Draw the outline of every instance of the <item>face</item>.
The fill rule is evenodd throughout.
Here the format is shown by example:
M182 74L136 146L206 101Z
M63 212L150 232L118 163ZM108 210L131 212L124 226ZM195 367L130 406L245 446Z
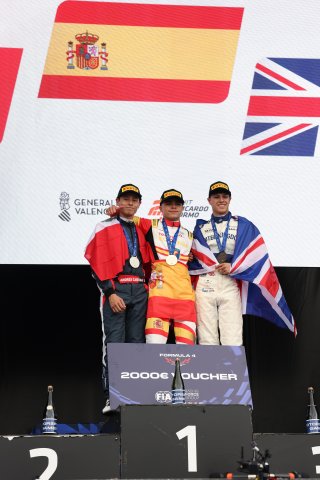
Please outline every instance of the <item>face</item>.
M128 219L132 219L137 211L141 203L140 199L135 195L127 194L123 195L117 199L116 200L116 205L121 208L120 209L120 216L121 216Z
M211 205L213 214L217 216L222 216L228 213L230 204L231 198L232 197L227 194L223 193L217 193L219 194L214 194L209 197L208 200L209 204Z
M163 202L160 208L164 218L168 220L174 221L178 221L179 220L183 210L183 203L182 205L179 201L173 200L168 200L170 201Z

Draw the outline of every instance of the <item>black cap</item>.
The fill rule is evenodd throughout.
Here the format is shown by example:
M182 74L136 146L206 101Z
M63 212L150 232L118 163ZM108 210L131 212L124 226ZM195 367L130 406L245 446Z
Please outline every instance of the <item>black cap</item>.
M218 181L211 184L209 190L209 197L212 195L220 193L225 193L231 196L231 192L229 189L229 185L221 181Z
M160 199L160 205L164 202L172 200L174 200L178 201L182 204L184 204L183 194L175 189L170 189L163 192Z
M141 200L142 197L140 191L138 187L132 184L125 184L120 187L117 197L118 198L124 195L128 194L135 195Z

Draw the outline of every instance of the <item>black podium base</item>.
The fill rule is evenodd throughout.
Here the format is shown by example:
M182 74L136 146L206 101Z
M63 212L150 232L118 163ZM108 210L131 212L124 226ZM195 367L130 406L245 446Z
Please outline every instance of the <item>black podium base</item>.
M320 435L287 434L252 434L251 409L241 405L143 405L129 405L121 407L119 411L109 413L101 429L103 433L94 435L20 436L0 436L0 480L7 480L102 480L119 478L134 479L154 479L221 478L228 472L232 472L236 479L239 474L239 461L252 459L252 440L263 453L267 448L271 454L270 462L270 472L287 474L297 472L305 478L320 478Z

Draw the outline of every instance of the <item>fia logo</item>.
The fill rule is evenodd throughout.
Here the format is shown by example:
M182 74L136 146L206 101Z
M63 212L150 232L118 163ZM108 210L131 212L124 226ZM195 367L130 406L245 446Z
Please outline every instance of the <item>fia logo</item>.
M167 391L157 391L155 394L155 398L158 403L171 403L172 399L171 392Z

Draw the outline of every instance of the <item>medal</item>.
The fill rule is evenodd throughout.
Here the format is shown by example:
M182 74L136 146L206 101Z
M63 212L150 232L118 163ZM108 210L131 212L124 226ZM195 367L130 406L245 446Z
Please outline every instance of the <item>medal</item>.
M176 256L172 254L166 257L166 263L171 266L172 266L176 265L178 260Z
M216 256L217 260L218 260L219 264L226 262L227 258L227 255L225 251L223 251L219 252Z
M140 264L140 263L139 259L135 256L131 256L129 260L130 265L134 268L138 268Z
M227 223L223 236L222 243L221 241L217 229L213 215L211 218L211 223L214 234L215 239L219 250L219 253L215 255L219 263L223 263L226 261L228 257L225 251L227 242L229 228L231 216L231 212L228 212L227 219Z
M124 234L126 238L130 257L129 259L129 263L132 268L138 268L140 265L140 261L137 256L138 252L138 240L136 230L134 224L130 225L131 224L127 224L127 226L124 226L125 222L120 223ZM132 237L131 236L127 230L127 228L131 231Z
M162 221L163 228L165 235L168 248L169 254L166 258L166 263L171 266L173 266L177 264L178 259L176 255L174 254L179 232L180 230L180 224L176 231L174 235L172 241L170 238L169 231L164 218Z

